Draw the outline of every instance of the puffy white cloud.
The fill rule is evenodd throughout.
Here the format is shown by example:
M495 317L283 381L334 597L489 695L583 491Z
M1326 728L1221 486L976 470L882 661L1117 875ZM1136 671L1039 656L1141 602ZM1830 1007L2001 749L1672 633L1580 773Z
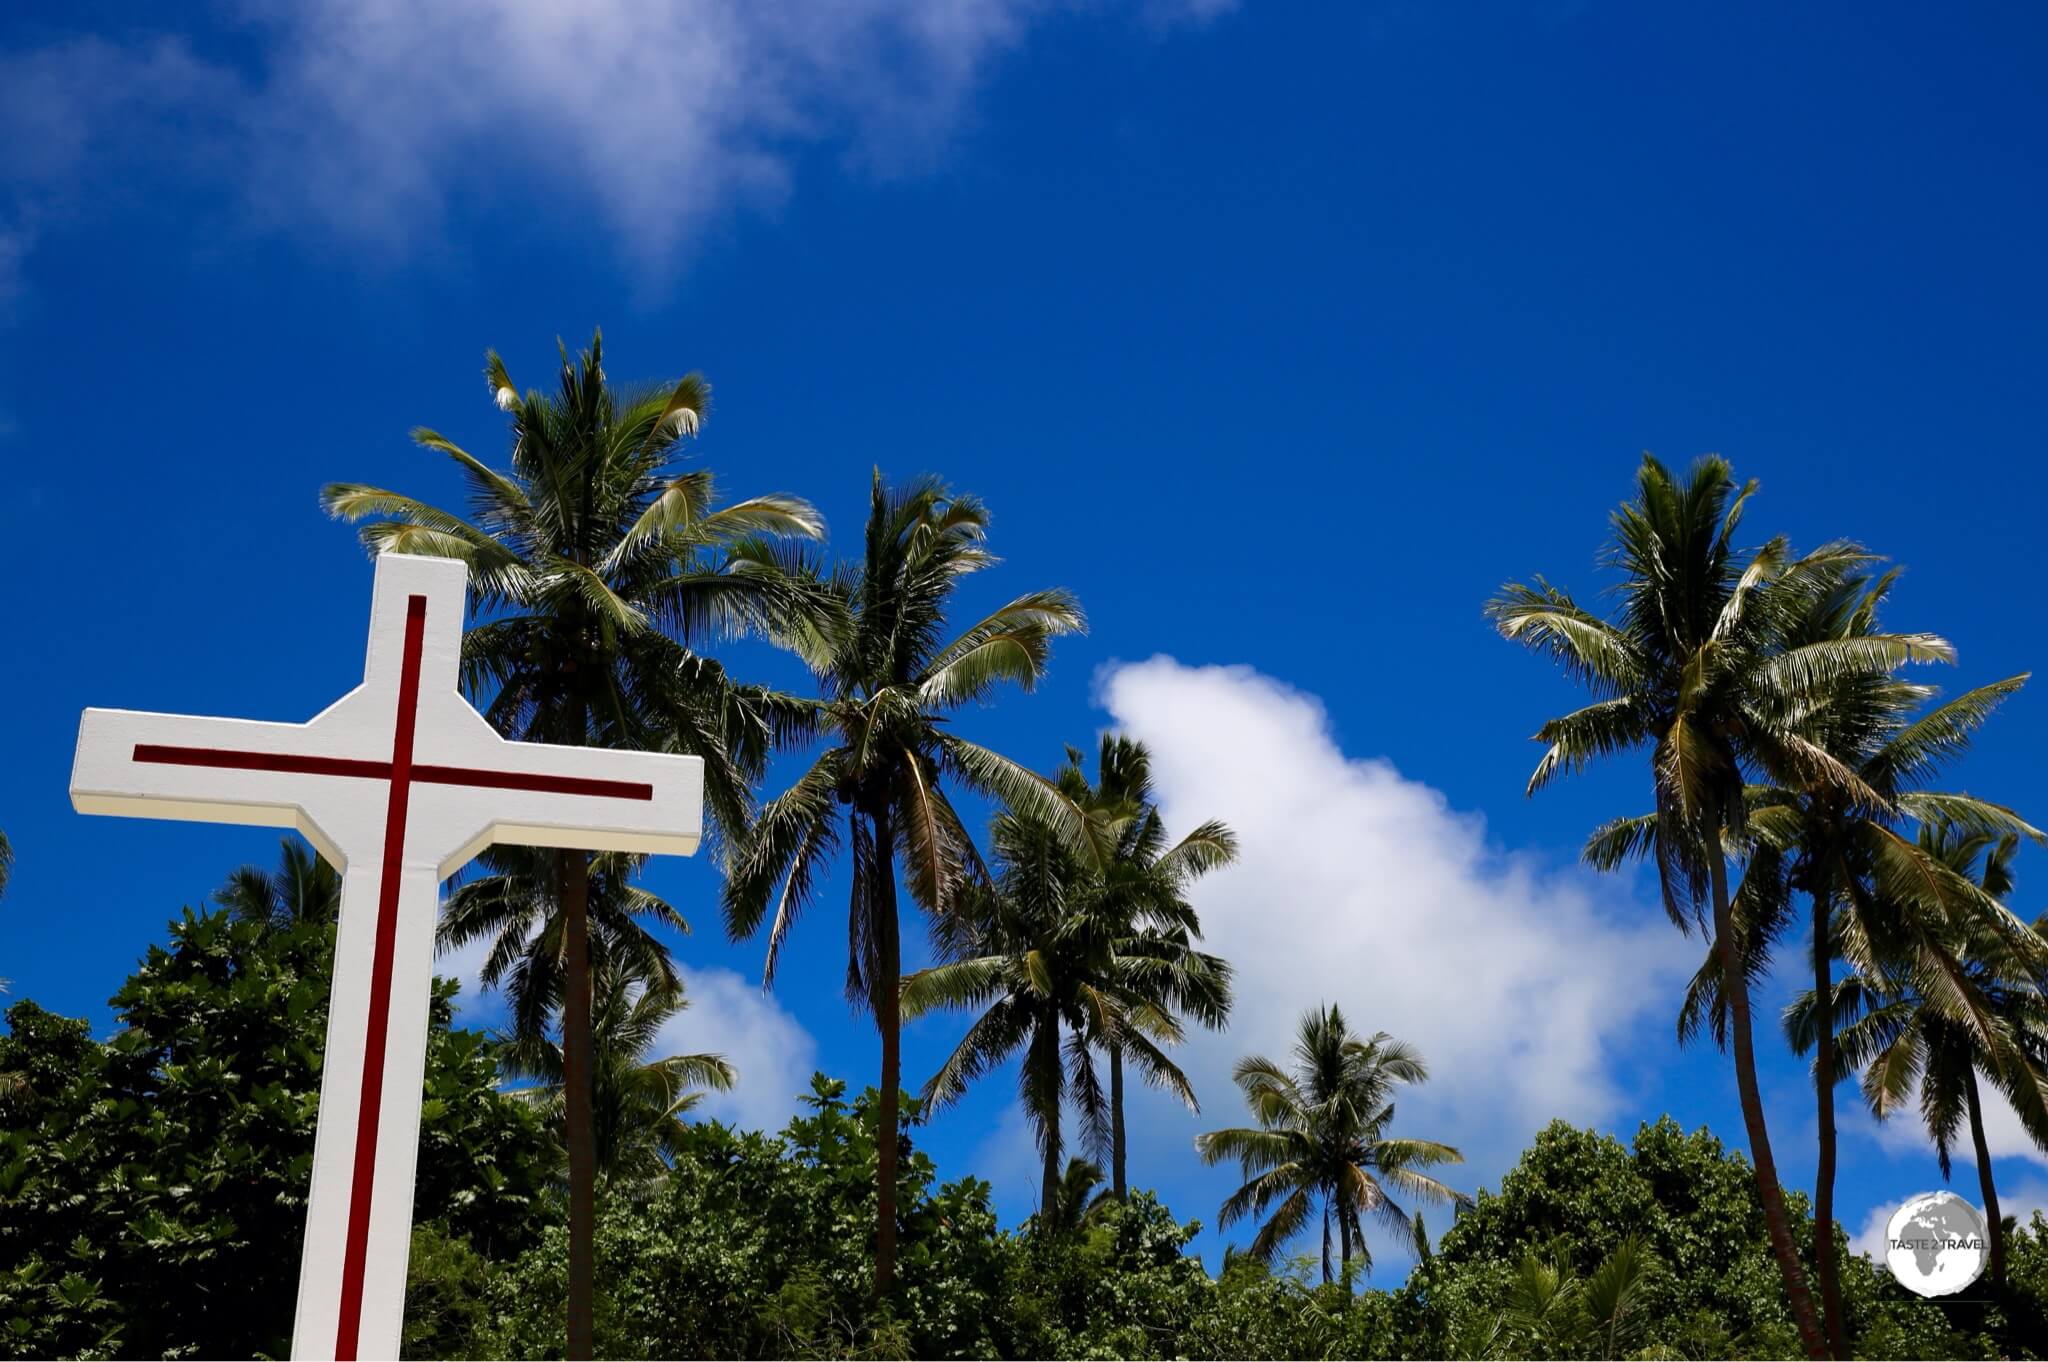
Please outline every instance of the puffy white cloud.
M807 1091L816 1065L816 1041L795 1017L757 983L729 969L680 966L690 1006L664 1025L650 1058L680 1053L720 1053L738 1069L738 1082L730 1093L708 1095L696 1112L748 1129L777 1131L798 1108L800 1095Z
M517 0L448 0L426 7L399 0L308 0L297 5L247 4L247 64L207 59L177 35L121 43L88 36L0 56L0 166L15 203L0 219L0 241L26 242L50 209L144 169L168 170L186 181L213 177L245 196L260 220L404 253L432 238L446 205L455 199L528 216L566 193L619 245L636 268L665 271L694 236L738 205L771 204L788 191L794 154L807 145L837 148L868 173L892 174L925 166L944 148L993 59L1022 41L1031 23L1075 0L590 0L568 6ZM1230 0L1144 0L1133 12L1155 27L1202 23L1231 7Z
M1541 1125L1556 1116L1587 1124L1607 1120L1624 1105L1612 1062L1649 1012L1662 1022L1677 982L1697 953L1654 910L1629 898L1626 885L1570 868L1548 868L1489 843L1480 817L1452 809L1443 795L1377 759L1340 751L1320 702L1246 667L1193 667L1161 657L1108 670L1100 694L1118 728L1150 746L1160 801L1171 829L1221 817L1239 833L1243 859L1194 890L1210 946L1237 966L1237 1002L1228 1033L1193 1035L1182 1056L1206 1103L1202 1119L1177 1116L1160 1102L1147 1103L1143 1137L1182 1160L1192 1131L1242 1117L1227 1072L1247 1052L1284 1056L1299 1014L1322 1001L1338 1002L1355 1030L1385 1029L1417 1046L1431 1065L1431 1081L1399 1099L1398 1133L1462 1142L1469 1164L1448 1177L1456 1187L1493 1183Z

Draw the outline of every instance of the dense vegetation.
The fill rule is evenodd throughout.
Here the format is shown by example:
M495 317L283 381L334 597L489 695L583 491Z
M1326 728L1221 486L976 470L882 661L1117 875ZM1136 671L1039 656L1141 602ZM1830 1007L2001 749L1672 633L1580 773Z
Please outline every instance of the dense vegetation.
M561 362L556 392L518 391L495 354L485 371L512 438L502 470L422 428L418 443L455 461L471 493L466 515L387 489L334 483L322 500L374 549L462 558L473 588L462 684L507 738L698 755L729 934L765 938L765 980L831 862L849 871L847 998L876 1022L882 1085L855 1098L821 1076L804 1115L776 1136L690 1120L702 1092L747 1080L719 1055L653 1053L662 1024L688 1004L667 943L682 917L638 884L638 857L495 847L449 896L440 941L490 943L481 981L507 995L504 1036L451 1030L448 989L435 993L405 1349L425 1355L1680 1356L2034 1355L2048 1338L2048 1222L2002 1226L1984 1132L1983 1093L1996 1089L2048 1148L2048 936L2010 911L2016 846L2044 836L2010 807L1937 786L2024 675L1941 700L1907 668L1956 660L1945 639L1881 623L1895 574L1857 544L1739 543L1750 494L1715 457L1679 475L1646 457L1601 561L1618 576L1615 613L1599 616L1542 579L1506 586L1486 608L1500 634L1557 663L1592 701L1545 724L1531 792L1598 759L1646 754L1645 800L1591 832L1584 858L1601 870L1648 861L1673 924L1704 939L1704 960L1677 1006L1677 1037L1730 1052L1745 1148L1654 1122L1632 1144L1552 1125L1493 1194L1466 1190L1458 1147L1395 1125L1395 1090L1428 1080L1425 1058L1349 1000L1309 999L1291 1057L1245 1056L1234 1075L1251 1122L1208 1131L1191 1152L1244 1174L1217 1219L1253 1235L1215 1278L1184 1250L1197 1231L1132 1183L1123 1121L1127 1073L1195 1103L1172 1051L1190 1028L1228 1025L1232 966L1203 948L1195 884L1238 854L1219 821L1168 832L1143 747L1116 735L1047 776L971 740L958 711L1034 686L1083 612L1064 589L1033 589L963 626L949 616L962 578L993 567L985 505L929 476L894 485L875 472L858 556L829 569L813 555L824 526L807 502L780 493L719 505L710 473L675 465L709 407L701 377L617 389L598 342ZM333 872L291 841L276 871L238 870L206 911L187 910L113 1001L122 1027L111 1040L21 1001L0 1044L0 1347L14 1354L281 1354L288 1346L338 896ZM1944 1171L1967 1133L1993 1228L1988 1281L1973 1302L1921 1303L1846 1248L1833 1211L1836 1091L1851 1079L1880 1120L1917 1108ZM974 1179L942 1184L914 1134L967 1088L1011 1062L1041 1157L1038 1216L1005 1230ZM1812 1200L1779 1184L1750 990L1801 926L1811 986L1782 1020L1792 1050L1811 1054L1819 1171ZM809 666L815 694L786 693L731 677L707 649L739 635L769 640ZM942 1009L965 1014L960 1042L923 1086L899 1070L902 1019ZM1369 1222L1406 1237L1421 1261L1400 1288L1360 1291ZM938 962L903 976L905 920L930 933ZM774 752L807 752L789 789L762 798ZM985 834L969 828L961 794L994 805Z
M1048 1224L1000 1227L984 1181L946 1181L914 1142L920 1108L906 1097L912 1136L900 1145L898 1291L877 1305L865 1227L875 1212L877 1097L819 1077L802 1114L777 1136L697 1122L681 1129L667 1176L603 1198L595 1236L595 1348L615 1357L737 1356L1780 1356L1796 1347L1747 1164L1707 1132L1646 1124L1632 1142L1553 1124L1492 1193L1481 1192L1401 1286L1354 1292L1357 1263L1326 1286L1313 1259L1233 1257L1215 1278L1185 1248L1197 1229L1142 1192ZM0 1174L0 1348L8 1356L283 1355L288 1343L333 925L214 911L183 913L115 998L124 1029L103 1045L80 1023L17 1001L0 1044L0 1122L8 1132ZM438 989L404 1348L410 1357L551 1356L564 1350L566 1198L535 1104L497 1089L495 1041L447 1027L447 988ZM2048 1220L2012 1235L2007 1305L1920 1302L1862 1257L1845 1257L1845 1309L1865 1356L2033 1356L2048 1301ZM1595 1287L1618 1250L1634 1240L1641 1250L1616 1314ZM1805 1236L1804 1198L1787 1195Z

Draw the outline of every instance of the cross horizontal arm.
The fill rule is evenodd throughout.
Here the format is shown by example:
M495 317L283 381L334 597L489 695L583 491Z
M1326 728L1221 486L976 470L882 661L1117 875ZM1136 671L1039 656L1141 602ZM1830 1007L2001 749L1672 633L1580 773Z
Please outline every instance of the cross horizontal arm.
M321 795L314 784L340 772L333 767L373 766L321 749L334 741L309 724L276 723L87 708L83 713L71 784L72 803L81 812L300 829L332 864L344 863L343 829L319 827L309 812ZM298 764L269 768L266 775L252 780L249 769L224 763L178 762L156 759L178 750L263 752Z

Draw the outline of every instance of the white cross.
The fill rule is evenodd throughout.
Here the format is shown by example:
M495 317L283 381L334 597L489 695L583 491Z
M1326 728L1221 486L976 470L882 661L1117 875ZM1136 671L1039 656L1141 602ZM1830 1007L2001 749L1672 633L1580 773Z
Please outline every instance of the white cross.
M312 1178L293 1338L294 1358L397 1357L403 1315L439 883L492 843L690 855L700 842L702 771L697 757L506 742L460 695L457 688L467 567L455 560L386 555L377 560L364 683L304 725L89 709L83 713L70 793L77 811L298 828L342 874L342 894Z

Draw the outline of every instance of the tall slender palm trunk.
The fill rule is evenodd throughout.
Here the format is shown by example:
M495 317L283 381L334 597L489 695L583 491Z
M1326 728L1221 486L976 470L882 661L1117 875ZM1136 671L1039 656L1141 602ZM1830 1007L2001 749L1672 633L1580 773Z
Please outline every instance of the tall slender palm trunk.
M567 1327L567 1357L576 1361L593 1357L595 1147L592 1105L593 1043L591 1014L592 995L588 931L588 860L582 851L556 852L563 916L566 984L563 1019L563 1066L566 1145L570 1186Z
M2006 1280L2006 1262L2002 1220L1982 1117L1975 1066L1965 1068L1966 1093L1973 1143L1990 1243L1990 1268L1994 1285L2002 1290Z
M1330 1200L1327 1196L1324 1200L1322 1223L1322 1283L1328 1285L1333 1281L1332 1260L1331 1217Z
M901 1078L900 1034L901 1014L901 945L897 913L892 831L886 805L872 814L877 882L872 900L878 908L873 926L879 975L870 983L882 1049L877 1141L877 1221L874 1294L881 1298L893 1291L896 1261L898 1146Z
M1126 1133L1124 1107L1124 1081L1122 1047L1113 1043L1109 1049L1112 1156L1112 1187L1114 1196L1119 1202L1127 1199Z
M1717 838L1708 851L1714 917L1715 949L1722 966L1722 987L1727 1004L1739 1099L1749 1142L1756 1181L1771 1244L1779 1265L1790 1310L1808 1356L1821 1360L1829 1356L1827 1341L1816 1318L1812 1300L1794 1242L1770 1143L1756 1076L1750 1005L1746 976L1736 947L1725 860Z
M1063 1152L1061 1125L1061 1101L1059 1033L1057 1018L1041 1016L1034 1028L1029 1052L1024 1060L1027 1074L1035 1074L1052 1096L1049 1110L1036 1113L1033 1118L1040 1123L1039 1138L1042 1167L1040 1211L1042 1227L1050 1227L1062 1181L1061 1159Z
M1832 956L1826 895L1812 893L1813 967L1819 1014L1815 1076L1818 1124L1818 1157L1815 1191L1815 1270L1820 1284L1827 1337L1835 1358L1846 1359L1851 1357L1843 1311L1834 1230L1834 1187L1836 1174L1837 1138L1834 1096L1835 1038L1833 1034Z

